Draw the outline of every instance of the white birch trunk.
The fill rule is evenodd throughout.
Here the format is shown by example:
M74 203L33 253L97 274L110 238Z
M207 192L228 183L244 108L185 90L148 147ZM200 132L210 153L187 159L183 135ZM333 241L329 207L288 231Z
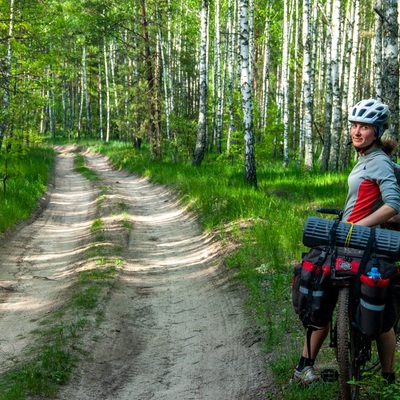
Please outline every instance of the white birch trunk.
M311 169L314 167L313 154L312 116L313 100L311 90L311 55L310 51L311 47L310 24L310 18L311 0L304 0L303 5L303 70L302 74L303 84L303 111L304 143L304 164L307 169Z
M164 48L163 38L160 26L158 24L158 31L160 52L162 68L163 82L163 86L165 101L165 109L166 129L166 133L170 149L172 161L176 162L175 155L171 143L170 115L171 113L170 107L171 103L169 96L169 92L168 85L169 85L168 78L169 80L168 73L168 69L165 61Z
M82 120L83 109L84 97L83 81L83 77L81 75L80 82L80 93L78 89L78 91L80 94L78 109L78 121L77 130L78 140L82 139L81 138Z
M110 139L110 97L109 76L108 62L107 51L107 45L106 38L104 38L104 45L103 49L104 63L105 86L106 96L106 142L108 143Z
M342 93L341 103L342 127L341 125L342 136L340 148L340 156L339 169L344 169L348 166L350 159L350 148L348 144L350 140L350 136L348 120L348 105L349 87L350 89L349 81L351 66L351 59L353 44L353 35L355 19L355 2L349 2L347 6L344 32L346 33L343 45L343 55L342 60L343 64L342 73L342 84L341 95Z
M49 82L49 86L47 94L48 100L48 110L49 124L49 128L50 134L53 139L55 138L55 129L56 131L55 122L56 118L55 117L55 93L54 95L55 79L54 73L51 68L51 67L48 68Z
M265 39L263 45L263 58L262 81L262 92L259 110L259 116L260 114L259 123L259 127L261 131L265 134L266 122L268 110L268 102L269 80L270 59L270 55L269 20L268 15L265 20L265 26L264 33Z
M382 75L384 78L382 81L382 96L386 104L388 104L391 114L390 125L385 137L395 140L398 140L399 108L399 71L398 48L398 8L397 10L398 0L383 0L385 13L385 17L383 21L383 44Z
M248 15L249 11L248 6L248 0L239 0L239 25L241 72L241 88L242 100L243 118L244 140L245 172L245 180L253 186L257 186L256 168L254 150L253 116L252 82L250 80L249 51L249 19Z
M249 20L249 82L252 82L251 89L253 93L254 91L254 56L255 52L254 35L254 0L249 0L249 16L248 14Z
M328 27L324 47L323 67L325 71L325 77L326 97L324 119L323 147L321 159L321 170L324 171L328 170L330 149L331 137L332 102L333 100L332 89L331 58L332 54L331 49L332 42L331 29L331 11L332 4L330 0L328 0L325 8Z
M11 77L12 57L12 42L14 23L14 0L10 0L10 16L8 33L7 44L7 49L6 64L4 80L4 87L3 104L1 112L0 135L0 149L1 149L3 141L7 127L7 118L9 110L10 98L10 81Z
M99 55L98 64L98 95L99 101L98 105L99 109L99 122L100 138L102 142L104 139L103 117L103 101L102 86L101 65L101 59Z
M115 80L115 53L116 53L114 41L111 41L109 46L110 50L109 54L110 66L110 72L111 76L112 86L114 97L114 101L115 111L118 123L118 132L119 140L123 139L122 138L121 133L121 129L119 117L119 97Z
M234 2L236 5L236 0L229 0L228 5L228 45L229 49L228 52L228 91L229 95L228 99L229 117L229 123L227 139L227 153L229 153L231 141L231 138L235 128L234 119L234 85L235 67L234 69L235 61L235 53L234 16L235 15L234 8Z
M208 0L202 0L201 20L200 41L199 73L200 96L199 97L199 108L198 127L197 138L192 163L194 165L201 165L205 152L206 147L207 127L207 90L208 86L207 71L207 53L208 31Z
M341 29L341 13L340 0L334 0L333 6L332 25L332 56L331 65L332 81L333 109L331 129L331 141L329 163L329 169L334 171L338 170L339 150L341 131L341 109L339 75L339 65L340 61L339 57L340 53Z
M174 66L172 58L172 49L174 44L172 38L172 28L171 30L172 23L172 19L171 0L168 0L167 17L167 41L166 46L167 52L166 58L169 62L165 62L167 83L168 97L168 109L172 112L174 108L174 97L173 84L172 69Z
M299 141L301 137L301 129L297 129L300 125L299 121L301 113L298 98L300 98L300 105L302 101L299 95L298 80L298 68L296 65L293 75L293 81L294 93L292 106L293 112L292 121L293 119L293 129L295 132L299 130L300 134ZM295 26L293 30L293 35L292 39L294 43L294 59L297 60L299 56L300 52L299 48L300 46L300 40L297 38L300 38L301 23L299 21L299 17L300 13L299 8L299 1L293 0L294 6L294 21ZM294 154L298 149L296 146L296 142L299 142L294 138L292 145ZM299 146L301 150L304 146Z
M375 48L374 57L375 55L374 62L374 77L375 75L374 84L374 89L375 93L374 97L382 99L382 19L380 14L376 11L375 22ZM382 0L377 0L375 9L381 13L382 13Z
M280 98L279 105L280 103L283 126L283 164L286 168L289 162L289 88L289 44L290 40L289 17L289 13L288 0L284 0L283 10L283 35L282 56L281 71Z
M87 82L87 77L86 56L86 49L84 45L83 47L83 54L82 77L83 85L82 90L84 90L85 99L86 113L86 120L87 132L89 137L92 137L92 129L91 116L90 109L89 94L89 90Z
M216 43L215 47L216 67L216 98L217 96L216 119L215 123L216 129L216 140L217 154L221 154L222 150L221 144L222 136L223 104L223 84L221 72L222 69L221 64L222 62L221 49L220 22L220 0L216 0L215 5L215 39Z
M357 89L355 84L357 81L357 63L359 48L359 41L360 19L360 0L354 0L354 12L353 25L352 44L350 64L349 79L348 102L348 106L352 107L357 101L362 100L355 97L356 89Z

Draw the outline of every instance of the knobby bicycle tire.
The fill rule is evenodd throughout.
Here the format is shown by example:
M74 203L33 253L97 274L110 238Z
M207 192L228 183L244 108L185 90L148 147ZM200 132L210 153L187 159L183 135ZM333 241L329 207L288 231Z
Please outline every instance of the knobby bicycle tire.
M359 379L360 371L355 371L353 362L354 358L354 352L357 346L356 342L357 338L357 334L354 328L351 327L349 317L349 287L342 287L339 291L336 320L337 328L337 358L339 370L339 377L341 400L359 400L359 386L356 384L349 384L348 382L353 379L357 380Z

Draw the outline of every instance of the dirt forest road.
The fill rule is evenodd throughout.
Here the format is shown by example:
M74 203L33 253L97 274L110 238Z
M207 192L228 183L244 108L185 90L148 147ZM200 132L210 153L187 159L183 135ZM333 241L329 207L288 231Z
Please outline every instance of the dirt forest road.
M85 153L87 166L101 176L100 186L107 189L100 208L97 202L99 189L73 170L74 148L59 147L57 156L54 186L43 210L36 219L2 240L0 251L0 291L1 373L14 366L27 350L32 339L31 333L45 316L61 304L78 272L88 267L85 254L90 238L90 228L102 208L101 218L106 222L106 235L116 235L121 246L120 255L124 261L118 272L104 307L104 316L101 323L85 335L84 348L88 356L82 356L69 384L62 389L57 400L153 400L206 400L261 400L275 397L257 345L243 310L241 294L229 279L221 264L222 246L211 235L202 232L193 217L182 208L171 193L163 187L150 184L147 180L122 171L114 171L103 156ZM124 218L132 228L121 231L120 217L115 209L123 209Z

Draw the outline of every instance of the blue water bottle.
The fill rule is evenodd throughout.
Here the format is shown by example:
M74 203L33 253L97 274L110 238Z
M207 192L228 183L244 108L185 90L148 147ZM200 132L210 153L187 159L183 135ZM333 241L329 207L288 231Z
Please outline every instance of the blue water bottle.
M368 274L366 275L372 279L381 279L381 275L380 272L379 272L377 267L372 267L370 271L370 272L366 273Z

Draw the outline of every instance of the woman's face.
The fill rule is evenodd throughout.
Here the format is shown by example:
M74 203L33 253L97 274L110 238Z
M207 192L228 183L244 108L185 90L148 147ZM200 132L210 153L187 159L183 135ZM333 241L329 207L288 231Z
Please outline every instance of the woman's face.
M363 149L372 143L376 139L375 135L375 131L372 125L364 123L352 122L351 124L351 128L350 132L353 144L355 147Z

